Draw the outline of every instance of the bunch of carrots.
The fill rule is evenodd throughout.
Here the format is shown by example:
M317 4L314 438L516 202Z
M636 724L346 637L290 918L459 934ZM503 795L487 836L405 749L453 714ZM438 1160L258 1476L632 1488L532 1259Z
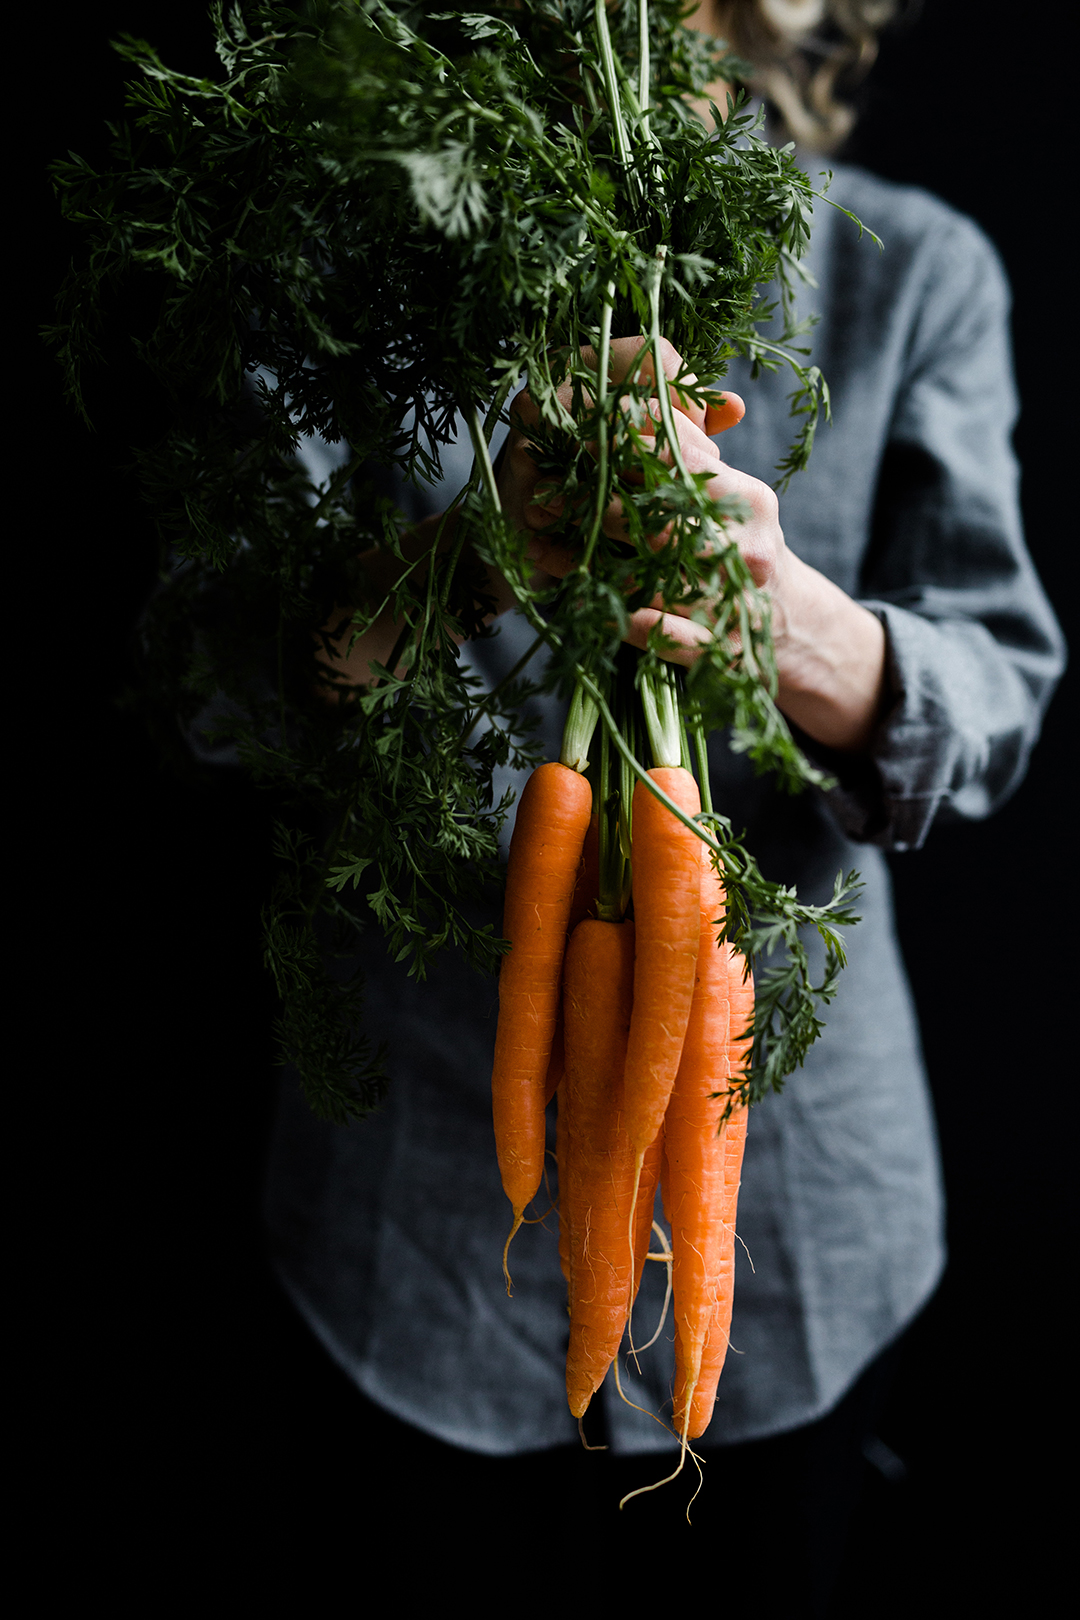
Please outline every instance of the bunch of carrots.
M727 1347L733 1295L735 1213L747 1118L737 1092L750 1043L754 988L745 959L721 938L725 906L724 885L692 823L702 808L671 679L642 683L641 699L654 762L648 773L627 768L631 752L622 741L618 783L611 768L609 735L602 729L597 793L586 778L588 736L597 716L579 690L572 705L561 760L539 766L522 794L510 852L503 928L512 948L502 965L492 1102L500 1171L514 1214L507 1250L544 1178L546 1105L556 1096L560 1258L568 1286L570 1327L566 1382L570 1411L580 1420L617 1357L649 1253L657 1185L671 1234L670 1258L676 1347L673 1429L684 1448L708 1427Z

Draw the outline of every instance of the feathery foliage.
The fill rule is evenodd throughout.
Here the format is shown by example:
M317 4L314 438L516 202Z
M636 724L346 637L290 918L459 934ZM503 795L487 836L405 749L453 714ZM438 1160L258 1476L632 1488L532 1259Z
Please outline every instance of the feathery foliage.
M323 850L281 830L285 875L265 914L266 956L284 1002L279 1034L315 1108L332 1119L360 1116L383 1094L382 1061L359 1036L359 987L325 974L321 916L348 937L366 913L416 974L447 944L491 971L504 945L471 917L499 880L497 835L511 803L494 800L493 771L536 758L522 715L529 671L484 695L457 655L491 614L486 568L501 572L549 655L543 683L567 697L579 679L608 689L628 611L657 595L696 607L719 601L715 632L685 686L694 714L792 790L821 779L799 752L777 707L768 609L737 549L738 504L713 500L681 464L666 388L655 446L642 445L643 403L656 384L604 385L611 333L670 338L692 374L716 384L736 354L763 368L793 367L794 443L776 471L782 483L804 464L828 396L793 306L815 193L790 150L770 147L741 94L709 133L686 102L740 65L682 25L682 0L521 0L431 11L408 0L249 0L210 10L222 72L214 82L174 73L143 40L118 43L132 68L128 124L116 130L110 168L98 174L76 157L53 165L66 215L87 227L87 251L61 292L53 339L76 407L84 411L82 368L99 358L103 316L137 281L155 308L137 351L170 400L171 429L138 460L162 539L162 584L145 626L153 704L188 725L211 697L249 769L333 825ZM536 456L564 497L580 563L556 591L537 588L500 500L486 445L522 382L541 412ZM745 947L785 934L800 990L767 992L754 1072L777 1086L813 1036L798 961L797 923L850 921L842 896L822 919L799 915L732 853L728 879L745 892L731 923ZM387 494L389 469L423 483L456 433L459 411L474 435L474 470L447 526L418 557ZM355 603L324 636L341 648L391 605L403 632L377 683L352 703L326 704L313 693L312 643L341 603ZM302 434L344 447L341 468L315 485L296 458ZM627 513L628 546L603 536L600 514L617 493ZM569 379L575 408L567 411L557 391Z

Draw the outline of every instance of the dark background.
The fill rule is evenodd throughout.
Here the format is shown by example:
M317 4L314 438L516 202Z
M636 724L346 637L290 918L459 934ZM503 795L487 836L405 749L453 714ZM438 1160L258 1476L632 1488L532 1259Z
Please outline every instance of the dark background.
M122 66L106 43L123 29L150 38L173 66L214 73L202 6L108 0L14 50L14 79L27 98L9 196L26 199L11 252L29 276L17 307L13 451L18 492L30 446L32 503L11 497L10 554L32 559L16 595L31 702L17 705L13 806L24 834L10 845L19 933L30 933L25 1064L16 1064L17 1253L26 1266L28 1498L63 1529L69 1557L124 1585L131 1546L188 1579L214 1547L237 1582L365 1546L366 1494L392 1482L368 1479L349 1439L357 1422L350 1390L291 1316L264 1266L259 1219L261 1163L272 1103L272 997L261 968L257 916L271 875L267 804L239 779L204 786L172 779L117 698L132 677L132 626L155 573L155 543L124 466L128 443L150 430L121 353L98 382L99 428L90 435L62 402L57 368L36 337L75 242L52 201L42 165L70 148L93 160L104 153L104 120L121 116ZM925 850L893 860L902 937L924 1030L949 1192L951 1265L941 1291L914 1328L879 1432L907 1469L893 1484L869 1466L838 1614L898 1614L932 1587L943 1605L965 1599L996 1615L1052 1567L1065 1386L1065 1188L1071 1165L1065 1037L1075 976L1067 965L1075 894L1066 824L1074 698L1067 678L1020 793L989 823L934 831ZM1040 33L1009 34L963 0L927 0L921 19L886 38L850 156L885 176L926 187L977 220L999 248L1014 287L1023 496L1032 552L1072 641L1075 623L1066 381L1075 335L1068 273L1064 112L1044 91L1062 8L1037 8Z

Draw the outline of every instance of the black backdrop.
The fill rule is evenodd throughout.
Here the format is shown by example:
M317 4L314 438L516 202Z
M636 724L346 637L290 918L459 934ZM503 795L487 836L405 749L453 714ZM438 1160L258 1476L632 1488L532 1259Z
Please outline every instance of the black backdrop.
M32 558L15 623L26 633L12 763L17 927L28 1031L11 1090L28 1108L17 1129L17 1252L26 1264L28 1495L64 1533L70 1556L121 1585L154 1548L159 1568L196 1574L205 1548L230 1548L235 1579L288 1546L295 1560L363 1534L365 1477L348 1444L351 1393L280 1300L262 1259L258 1186L272 1100L271 996L260 966L257 917L270 872L267 805L240 780L203 787L164 775L146 738L115 701L131 675L132 624L153 577L154 543L123 466L127 443L152 431L152 402L131 393L131 367L118 352L96 385L100 426L91 436L61 402L56 366L35 338L74 242L57 217L42 164L70 148L94 159L120 106L121 65L106 45L121 29L152 39L171 64L213 72L201 7L107 0L13 53L15 89L26 93L22 143L9 149L11 198L26 198L12 254L29 274L17 308L10 555ZM913 1331L880 1434L908 1471L893 1485L869 1466L839 1613L889 1615L925 1592L928 1564L941 1602L966 1598L997 1614L1016 1581L1028 1590L1052 1559L1056 1466L1065 1390L1066 1031L1072 987L1066 764L1074 708L1068 681L1053 706L1025 786L990 823L935 832L924 851L893 860L902 937L923 1025L949 1191L951 1266L940 1292ZM957 0L928 0L921 20L886 40L850 156L885 176L928 187L981 223L1001 252L1014 287L1025 511L1033 554L1069 633L1074 614L1064 355L1075 340L1064 249L1064 114L1050 94L1052 35L1016 38Z

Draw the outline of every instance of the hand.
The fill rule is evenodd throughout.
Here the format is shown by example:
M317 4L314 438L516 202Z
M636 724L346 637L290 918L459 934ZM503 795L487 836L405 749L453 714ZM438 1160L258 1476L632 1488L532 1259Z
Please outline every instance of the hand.
M857 752L869 745L880 709L884 681L885 639L881 622L824 576L800 560L786 545L775 492L767 485L723 462L710 438L742 420L745 406L738 395L726 395L724 407L705 410L677 393L672 396L681 454L690 473L711 473L706 492L712 497L739 496L749 508L749 518L732 529L756 585L770 597L781 710L814 739L836 749ZM500 498L519 528L532 534L526 553L544 573L562 578L577 562L572 549L541 534L562 511L559 498L545 499L540 472L529 452L528 425L540 418L527 392L516 399L510 413L524 425L512 430L500 477ZM708 627L690 618L691 607L657 601L632 615L627 641L643 649L656 622L678 647L664 656L689 666L711 634ZM655 378L651 350L643 356L644 337L617 339L611 344L611 379L617 383L631 375ZM614 539L624 534L621 502L616 498L604 513L602 529ZM663 371L670 381L678 375L683 361L669 343L662 347ZM659 402L650 402L650 415L659 421ZM570 406L570 387L559 395ZM584 350L585 359L595 365L595 354Z
M870 744L880 711L884 684L885 638L881 621L818 571L806 564L787 546L779 518L779 504L773 488L723 462L708 436L683 416L674 417L683 459L690 473L711 473L706 492L715 499L737 495L749 509L749 516L731 529L756 585L769 596L772 610L772 635L779 679L777 699L779 708L810 737L837 750L860 753ZM656 601L631 615L627 641L643 649L656 623L677 647L663 656L689 667L710 635L710 627L691 618L692 607Z
M575 566L574 550L540 532L550 527L563 508L559 499L545 499L544 479L532 456L528 428L540 421L539 412L527 391L517 395L509 410L513 425L502 460L499 481L500 502L517 527L532 534L526 553L542 573L561 579ZM723 394L724 405L703 407L676 390L671 397L679 422L692 425L698 436L716 456L707 434L719 434L742 419L745 405L736 394ZM653 353L644 336L614 339L610 346L609 380L617 385L632 376L639 381L656 380ZM682 359L667 340L661 340L661 356L664 375L672 382L682 369ZM621 505L616 499L606 511L603 523L604 531L614 538L621 537ZM572 400L571 384L565 383L557 392L562 403L570 410ZM581 352L585 363L595 370L597 363L596 351L586 348ZM659 403L653 400L653 414L658 417Z

